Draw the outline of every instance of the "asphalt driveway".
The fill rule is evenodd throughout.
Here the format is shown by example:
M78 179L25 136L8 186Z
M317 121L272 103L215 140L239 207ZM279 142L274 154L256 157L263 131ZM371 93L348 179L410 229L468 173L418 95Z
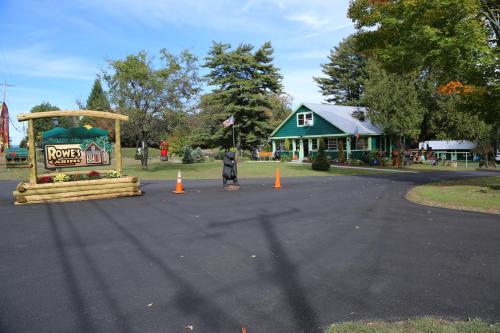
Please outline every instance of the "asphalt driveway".
M316 177L283 179L283 190L272 190L272 180L243 180L240 192L226 192L220 186L220 181L186 181L188 192L180 196L173 196L174 181L145 181L142 187L146 194L142 197L60 204L13 206L11 193L16 184L10 182L0 182L0 332L240 332L243 326L249 332L319 332L333 322L362 319L396 319L427 315L455 318L478 317L491 321L500 321L500 216L419 206L403 199L406 192L412 185L440 179L471 176L465 173L421 173L417 174L392 174L352 177Z

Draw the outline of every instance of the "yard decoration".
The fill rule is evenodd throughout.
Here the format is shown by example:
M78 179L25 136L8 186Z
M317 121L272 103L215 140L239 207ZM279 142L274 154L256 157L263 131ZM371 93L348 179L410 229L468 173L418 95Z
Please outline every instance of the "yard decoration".
M166 141L162 140L160 142L160 160L163 161L168 161L168 144Z
M128 116L115 113L85 110L77 110L73 111L51 111L18 115L18 121L28 121L29 172L29 182L19 184L13 193L16 204L76 201L134 196L142 194L139 188L140 183L136 177L122 177L122 171L120 121L128 121ZM115 170L105 170L85 172L80 171L72 172L65 172L64 176L57 176L60 172L37 176L37 171L34 121L39 118L76 117L75 116L110 119L115 120ZM57 128L45 132L43 136L43 143L45 155L45 167L50 170L71 167L109 165L111 161L111 145L107 140L107 131L87 126L69 129ZM113 178L103 178L102 175L106 175ZM76 179L88 178L83 180Z
M223 184L226 188L228 180L232 180L234 186L239 186L238 184L237 173L237 162L235 158L236 157L234 152L227 152L224 154L223 165L223 171L222 176L223 180Z

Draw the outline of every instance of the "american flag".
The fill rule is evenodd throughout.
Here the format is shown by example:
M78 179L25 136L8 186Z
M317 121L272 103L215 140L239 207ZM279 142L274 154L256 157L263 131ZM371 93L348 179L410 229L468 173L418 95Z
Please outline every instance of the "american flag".
M231 116L231 117L224 121L223 124L224 128L225 128L234 124L234 116Z
M358 138L359 140L359 135L358 128L356 125L355 133L354 134L357 140Z

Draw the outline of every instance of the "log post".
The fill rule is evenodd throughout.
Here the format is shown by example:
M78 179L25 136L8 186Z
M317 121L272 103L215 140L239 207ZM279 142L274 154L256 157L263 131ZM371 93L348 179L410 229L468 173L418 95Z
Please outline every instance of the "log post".
M28 123L28 130L29 160L30 166L29 179L29 183L32 184L36 184L37 180L37 169L36 152L35 139L34 124L34 120L29 118Z
M120 175L121 177L122 173L122 168L121 147L121 126L120 121L119 119L115 119L115 164L116 170Z

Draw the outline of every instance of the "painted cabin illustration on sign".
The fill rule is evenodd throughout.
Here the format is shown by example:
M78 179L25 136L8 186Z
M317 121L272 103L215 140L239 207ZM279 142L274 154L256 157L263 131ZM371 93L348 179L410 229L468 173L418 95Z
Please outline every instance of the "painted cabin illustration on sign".
M85 148L86 163L90 165L95 164L103 164L103 149L96 144L96 143L92 142L92 143L88 145L86 149Z

